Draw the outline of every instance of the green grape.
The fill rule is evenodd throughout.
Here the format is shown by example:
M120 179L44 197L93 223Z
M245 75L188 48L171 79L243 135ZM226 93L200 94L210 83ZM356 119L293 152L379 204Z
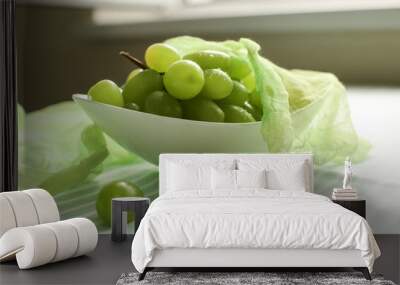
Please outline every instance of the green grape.
M260 109L262 109L262 104L260 96L256 91L252 91L254 92L250 93L249 100L250 103L254 106Z
M210 69L214 69L219 68L226 72L229 72L230 66L230 56L224 52L208 50L203 50L205 51L200 51L187 54L182 58L186 59L191 60L195 62L200 65L200 66L203 70Z
M237 81L233 81L233 88L231 93L227 97L223 99L218 101L218 103L224 104L235 105L239 106L243 105L246 100L248 100L249 94L247 90L244 85Z
M183 114L185 119L214 122L224 122L224 113L218 105L211 100L199 97L182 102L183 110Z
M255 122L255 120L251 114L244 109L238 106L230 105L224 105L220 107L223 111L225 115L225 122L234 123L238 123Z
M256 121L260 121L262 117L262 113L260 109L252 105L250 102L247 101L242 105L243 109L244 109L251 114Z
M112 198L121 197L143 197L144 195L143 191L137 186L131 183L123 181L117 181L106 185L101 189L97 196L96 203L96 208L98 215L105 224L109 226L111 223L111 206ZM133 215L128 213L128 222L133 221Z
M132 78L138 74L142 71L144 70L140 68L137 68L133 70L129 73L125 82L125 84Z
M175 62L182 58L181 57L178 52L175 48L169 45L162 43L157 43L148 47L145 53L145 60L147 65L152 69L162 73L166 72L170 65Z
M173 97L163 91L155 91L148 96L145 103L145 112L146 112L163 116L173 117L180 118L182 117L182 109L180 103Z
M228 96L232 92L233 86L232 80L230 78L227 73L219 69L208 69L204 71L204 75L205 81L204 86L200 93L200 95L206 98L216 100L222 99Z
M147 69L140 72L130 79L127 83L122 93L126 104L133 102L137 104L141 110L143 109L146 97L151 93L155 91L163 89L162 78L160 74L155 71Z
M254 73L251 73L244 78L242 80L243 85L246 87L249 92L251 92L255 90L255 83L256 85Z
M126 103L125 108L132 110L139 111L140 111L140 108L136 103L132 102L131 102L127 104Z
M199 65L192 61L188 60L179 60L172 64L166 72L163 79L164 85L169 94L178 99L187 100L192 98L199 94L204 84L204 74L202 70Z
M233 79L240 80L246 78L246 76L250 74L252 71L250 64L247 60L241 57L237 56L231 56L231 62L229 74Z
M84 128L82 132L81 133L81 141L85 147L90 153L96 151L100 151L107 148L107 144L104 136L102 131L97 125L93 124Z
M124 99L122 95L121 94L121 90L113 81L109 80L101 80L94 85L89 89L88 94L92 100L99 102L116 106L121 107L124 105Z

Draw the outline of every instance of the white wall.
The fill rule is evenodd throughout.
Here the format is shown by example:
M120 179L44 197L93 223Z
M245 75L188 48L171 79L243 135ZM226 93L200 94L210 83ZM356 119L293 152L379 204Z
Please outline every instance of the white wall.
M361 197L367 200L367 219L375 233L394 234L400 234L400 88L371 88L363 87L358 88L352 87L348 92L353 121L356 129L361 136L369 141L372 146L368 159L361 163L354 165L354 187L358 190ZM343 172L342 167L323 167L316 171L316 191L329 196L333 187L340 186Z

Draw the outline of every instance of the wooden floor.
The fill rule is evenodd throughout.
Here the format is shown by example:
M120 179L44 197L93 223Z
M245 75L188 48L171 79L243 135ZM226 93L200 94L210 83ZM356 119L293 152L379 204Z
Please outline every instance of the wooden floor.
M100 235L99 239L99 243L96 250L88 256L84 256L28 270L19 270L15 262L9 262L0 265L0 284L5 285L28 284L110 284L115 284L121 274L125 272L132 272L134 269L130 259L130 253L131 239L118 243L112 242L109 235ZM385 278L393 281L399 284L400 274L400 235L376 235L376 239L382 251L382 257L377 260L375 264L375 272L384 274Z

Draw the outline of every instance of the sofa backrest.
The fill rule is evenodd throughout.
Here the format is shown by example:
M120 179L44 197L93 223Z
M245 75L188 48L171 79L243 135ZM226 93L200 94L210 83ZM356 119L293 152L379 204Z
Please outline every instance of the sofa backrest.
M291 163L304 162L305 166L306 185L303 186L307 192L313 192L313 186L314 182L313 175L313 158L311 153L293 154L267 154L263 153L241 154L187 154L189 153L181 154L169 154L161 154L159 158L159 194L161 195L167 192L168 164L172 162L178 163L183 161L201 165L208 165L212 166L222 161L227 162L232 162L236 169L238 165L241 161L250 162L255 161L253 162L263 161L270 164L286 162Z

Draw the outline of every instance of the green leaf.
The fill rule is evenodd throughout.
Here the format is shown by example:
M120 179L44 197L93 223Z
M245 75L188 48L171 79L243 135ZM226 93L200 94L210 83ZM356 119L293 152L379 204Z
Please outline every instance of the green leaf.
M82 159L77 165L73 165L53 174L44 181L40 186L41 188L45 189L53 195L58 193L69 189L78 184L82 182L92 173L94 169L100 165L109 154L106 148L104 148L94 152L86 158Z
M82 110L78 105L71 101L52 105L40 110L29 113L25 116L25 126L23 134L20 138L19 144L22 145L20 156L23 157L19 165L19 185L22 189L39 186L56 180L50 176L56 175L60 178L60 173L70 173L77 170L76 167L80 165L86 167L94 161L99 161L104 155L104 151L86 160L94 151L101 149L105 145L109 154L102 163L103 168L140 162L141 160L138 156L127 151L110 138L105 135L96 127L90 127L93 123Z
M316 163L321 164L332 162L341 162L348 156L354 157L355 161L361 161L367 157L370 146L365 140L358 137L351 120L351 114L344 86L333 74L321 72L301 70L288 70L278 66L260 55L261 47L255 42L249 39L243 39L236 41L215 42L187 36L169 39L165 42L175 47L182 55L201 50L217 50L241 57L251 63L256 81L256 89L255 93L261 100L263 112L261 132L270 152L313 152Z
M289 152L291 149L294 137L294 133L288 100L289 96L284 84L279 76L274 69L272 64L266 60L262 60L258 53L260 49L258 44L248 39L241 39L240 41L247 47L250 61L253 67L256 81L256 96L260 96L261 100L263 112L262 123L262 127L261 131L270 152Z

